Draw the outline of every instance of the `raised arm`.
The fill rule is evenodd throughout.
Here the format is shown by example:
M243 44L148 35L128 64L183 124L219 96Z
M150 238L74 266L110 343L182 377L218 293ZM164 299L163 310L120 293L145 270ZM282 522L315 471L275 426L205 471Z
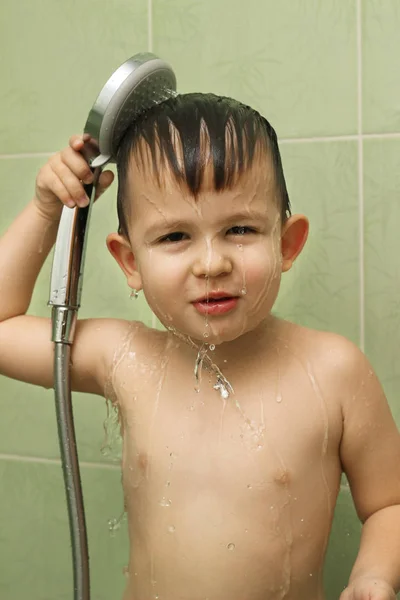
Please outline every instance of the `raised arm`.
M88 202L81 181L90 182L92 174L80 151L84 142L82 137L74 136L66 149L53 156L40 171L37 178L34 198L6 231L0 240L0 373L6 376L46 387L53 387L53 345L51 341L51 323L49 319L26 315L38 275L55 241L63 204L72 207L76 205L83 206ZM120 334L121 327L107 320L78 321L72 352L72 387L76 390L99 394L103 393L102 373L108 347L113 344L113 338ZM103 173L99 181L98 196L112 183L113 174L109 171Z

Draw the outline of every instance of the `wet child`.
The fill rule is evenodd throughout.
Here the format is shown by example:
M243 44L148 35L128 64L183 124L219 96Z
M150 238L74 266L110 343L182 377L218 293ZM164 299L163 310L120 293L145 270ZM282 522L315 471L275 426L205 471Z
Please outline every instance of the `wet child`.
M79 320L72 350L72 389L110 398L119 411L123 443L122 472L130 542L130 552L125 600L323 600L322 570L342 473L346 473L359 518L363 524L360 551L341 600L393 600L400 587L400 437L380 385L366 358L353 344L336 334L314 331L278 318L272 314L282 275L291 269L307 238L308 222L305 216L291 214L276 136L270 124L254 110L228 98L191 93L173 98L147 111L130 126L121 143L117 159L119 231L108 236L107 244L134 294L141 292L165 329L161 331L119 318ZM81 153L85 139L75 135L67 148L49 159L37 176L35 196L0 241L0 372L6 376L50 388L53 384L53 351L50 320L26 315L37 276L55 240L62 207L87 204L82 185L93 177ZM112 183L112 173L105 171L100 178L99 194Z

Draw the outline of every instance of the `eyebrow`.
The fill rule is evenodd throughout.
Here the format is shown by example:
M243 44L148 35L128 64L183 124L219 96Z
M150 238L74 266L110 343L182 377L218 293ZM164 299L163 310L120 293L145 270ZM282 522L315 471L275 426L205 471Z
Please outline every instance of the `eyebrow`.
M231 215L223 221L230 221L251 220L269 220L269 216L267 212L251 211L240 211Z

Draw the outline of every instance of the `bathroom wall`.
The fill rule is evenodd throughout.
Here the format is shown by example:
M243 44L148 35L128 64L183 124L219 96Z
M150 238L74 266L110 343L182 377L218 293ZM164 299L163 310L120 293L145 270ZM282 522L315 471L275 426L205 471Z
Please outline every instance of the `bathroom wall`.
M294 270L285 275L277 313L314 328L331 330L347 336L365 350L382 381L395 417L400 424L400 364L397 357L400 344L400 274L398 224L400 220L400 4L399 0L163 0L2 0L0 31L0 81L0 230L4 230L33 194L35 174L49 155L65 145L70 135L82 129L87 113L105 80L115 67L137 51L152 50L170 62L176 71L180 91L208 91L233 96L259 109L277 128L293 210L310 216L310 239ZM1 378L0 383L0 597L9 600L71 600L72 594L70 547L52 392ZM100 454L106 405L99 398L76 394L74 404L90 543L93 599L120 598L124 583L123 568L127 560L126 526L110 536L108 520L119 516L122 506L119 468ZM150 325L154 319L142 300L130 301L128 287L104 246L105 235L116 227L115 186L95 208L90 236L81 316L114 316L143 319ZM347 485L343 481L330 543L325 577L328 600L335 600L345 585L357 550L360 529ZM30 309L33 314L48 315L49 259L41 275Z

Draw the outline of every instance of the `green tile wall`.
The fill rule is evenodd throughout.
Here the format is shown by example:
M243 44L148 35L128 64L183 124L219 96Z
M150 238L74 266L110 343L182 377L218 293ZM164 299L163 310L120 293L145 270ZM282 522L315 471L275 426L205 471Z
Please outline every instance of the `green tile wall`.
M337 331L364 347L385 387L395 417L400 424L400 369L397 357L400 340L400 280L398 223L400 219L400 4L398 0L148 0L17 0L2 0L0 24L0 106L0 231L4 230L32 195L36 171L49 154L63 146L71 134L80 131L98 91L114 68L135 52L152 50L174 65L180 91L208 91L233 96L259 109L277 128L293 210L309 215L311 226L309 242L293 271L285 275L276 309L279 314L312 327ZM69 600L72 596L69 542L52 392L0 378L0 476L2 492L0 496L0 597L9 600ZM107 520L118 515L122 504L119 471L98 452L103 439L104 402L92 396L76 395L74 403L91 553L93 598L100 600L120 599L124 581L122 570L127 558L126 529L110 538ZM116 315L154 321L143 300L131 301L125 282L104 246L105 235L116 227L115 185L96 206L91 227L81 316ZM340 492L328 553L325 577L327 600L337 599L345 584L358 548L360 527L345 483ZM47 315L49 260L40 276L31 309L36 314Z

